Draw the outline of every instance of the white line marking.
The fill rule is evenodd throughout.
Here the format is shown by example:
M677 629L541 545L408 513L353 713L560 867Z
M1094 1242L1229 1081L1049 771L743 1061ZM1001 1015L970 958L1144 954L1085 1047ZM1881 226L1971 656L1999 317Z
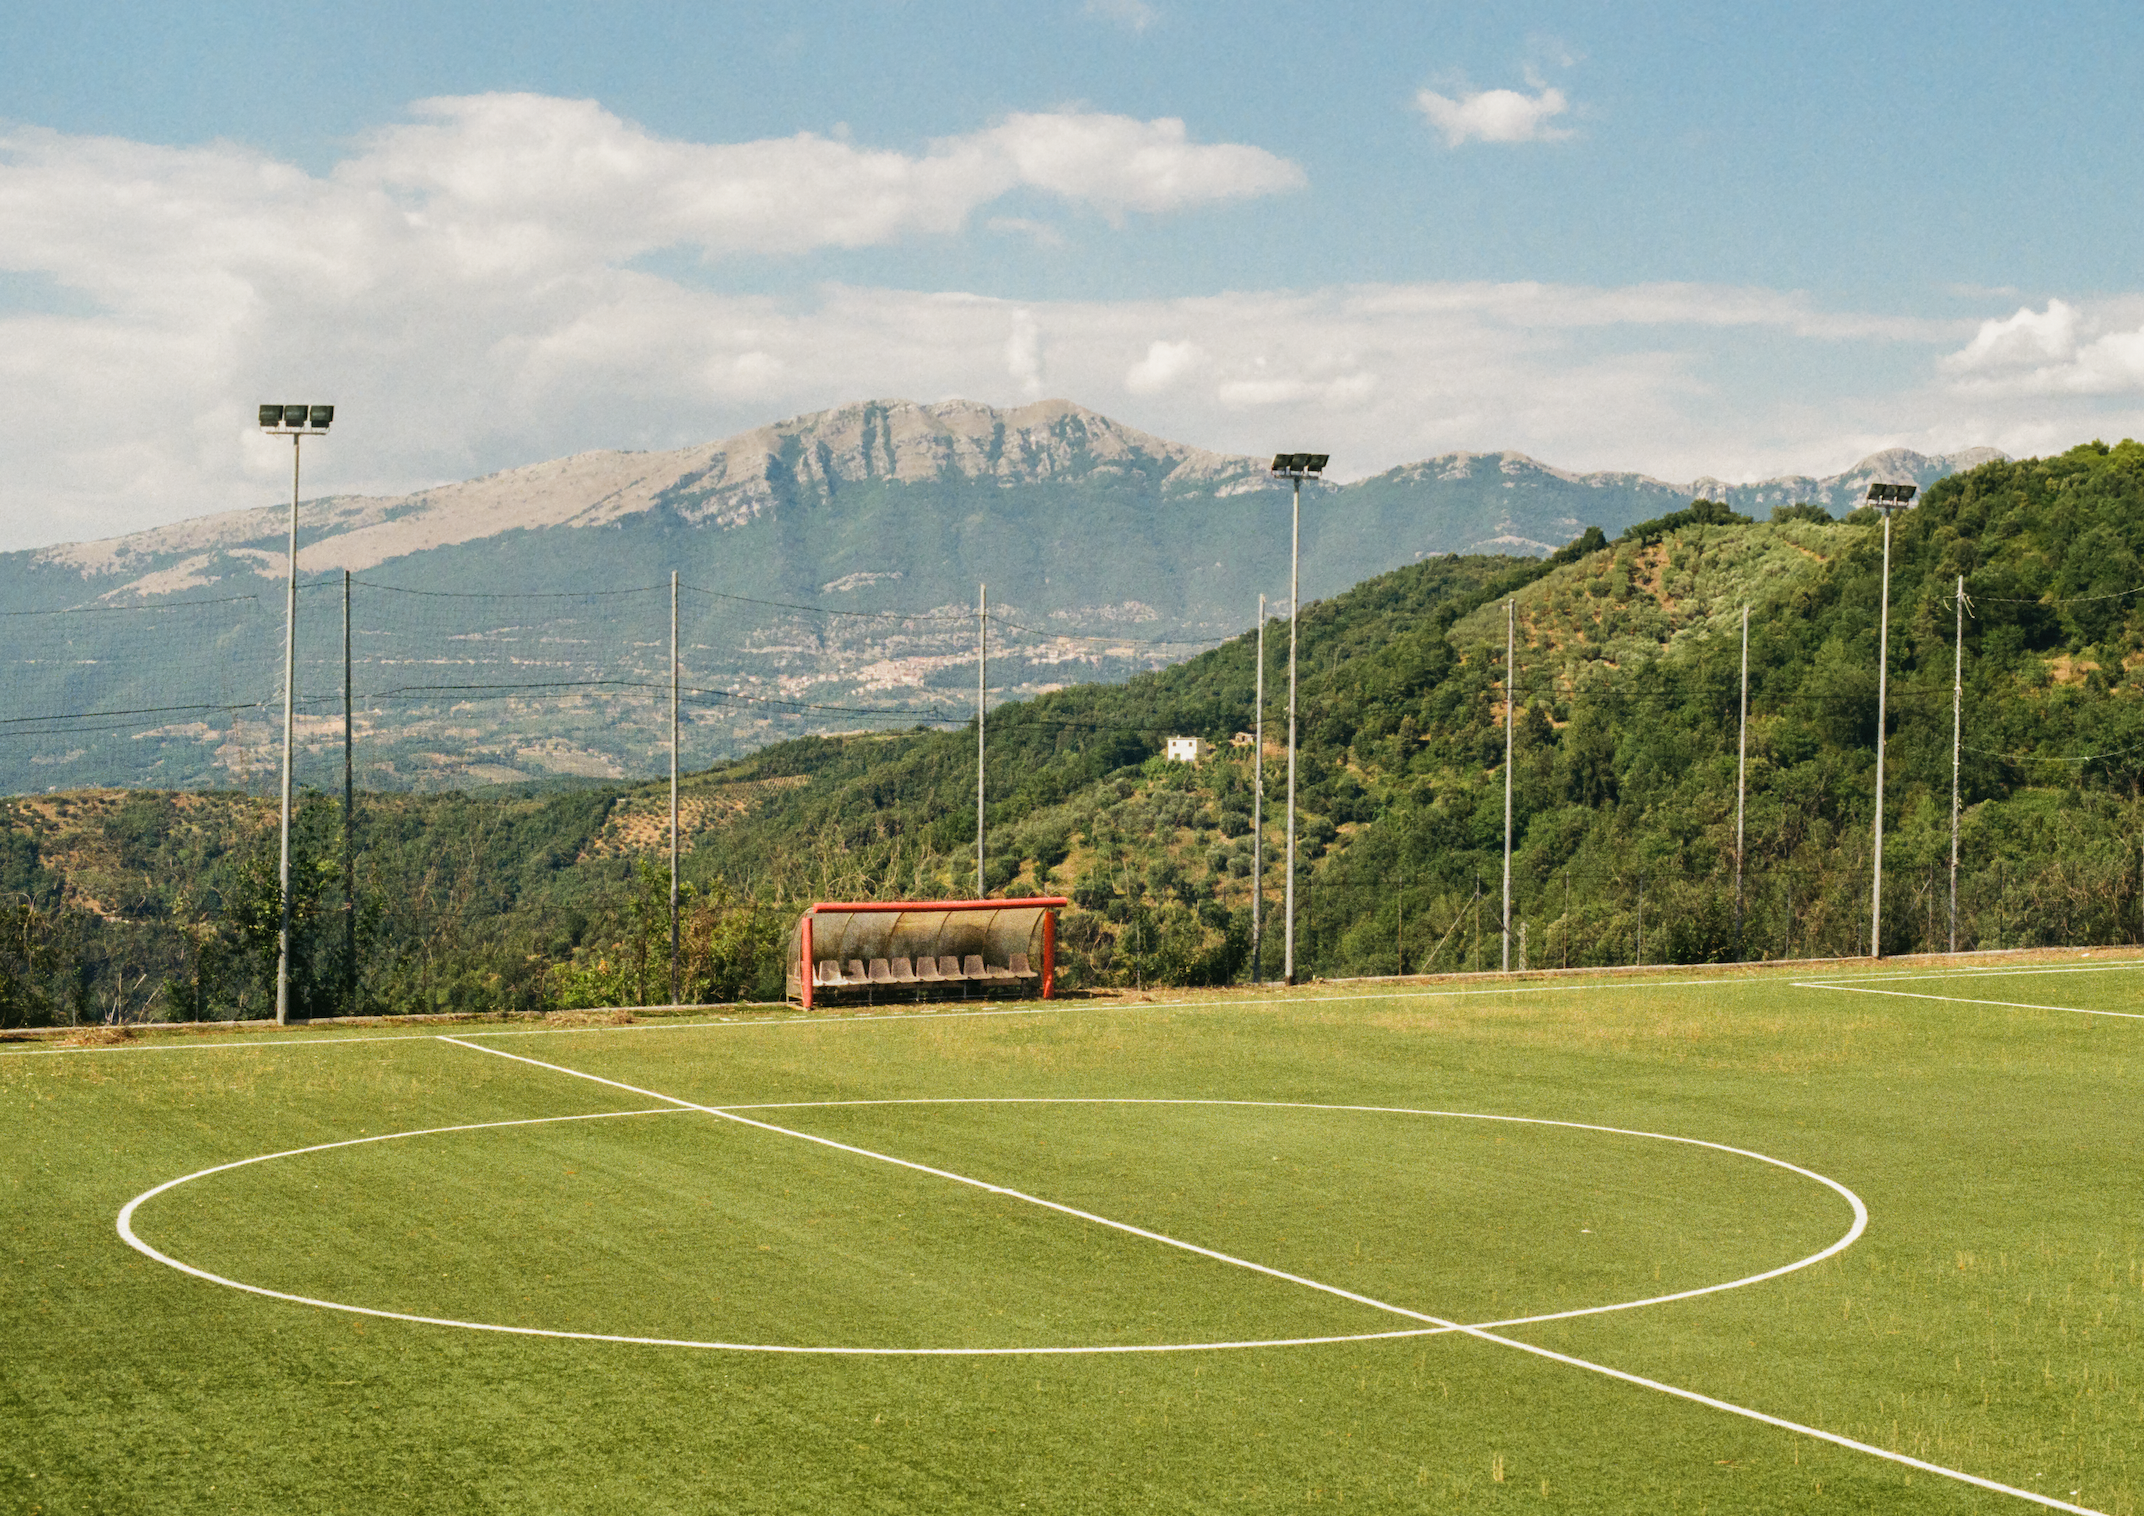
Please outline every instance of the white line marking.
M1020 1191L901 1158L736 1114L732 1110L704 1105L577 1070L442 1035L441 1041L657 1099L776 1135L794 1138L841 1152L914 1171L993 1194L1029 1203L1058 1213L1441 1328L1451 1329L1457 1324L1405 1309L1367 1296L1173 1238Z
M228 1278L171 1257L145 1241L133 1230L132 1219L140 1205L185 1183L259 1163L344 1148L415 1137L575 1121L602 1120L629 1116L678 1115L701 1108L673 1103L663 1108L466 1124L361 1137L246 1158L180 1176L142 1193L122 1208L117 1221L118 1234L131 1247L159 1263L206 1282L289 1303L390 1320L503 1334L650 1346L815 1355L914 1356L991 1356L1173 1352L1244 1348L1300 1346L1383 1340L1438 1334L1446 1328L1251 1341L1180 1344L986 1348L889 1348L792 1346L660 1338L516 1326L405 1313L298 1295Z
M812 1109L863 1106L978 1104L1204 1106L1405 1115L1545 1126L1679 1143L1754 1159L1819 1182L1845 1198L1855 1215L1849 1230L1825 1249L1784 1265L1735 1280L1647 1298L1476 1324L1482 1327L1505 1327L1608 1313L1693 1298L1768 1280L1818 1263L1850 1247L1867 1227L1867 1209L1852 1191L1825 1176L1770 1156L1704 1140L1550 1119L1403 1108L1291 1102L1123 1097L992 1097L783 1102L715 1108L636 1089L670 1103L668 1112L604 1112L604 1116L693 1112L709 1114L981 1188L1259 1272L1276 1273L1265 1267L1011 1190L790 1129L735 1116L737 1110ZM1421 1328L1375 1333L1179 1344L987 1348L882 1348L778 1345L637 1338L618 1335L516 1327L413 1315L293 1295L229 1279L173 1260L140 1240L130 1227L135 1207L180 1184L255 1163L395 1139L568 1120L604 1119L586 1116L525 1119L368 1136L238 1160L169 1181L132 1200L120 1215L121 1236L146 1254L202 1279L276 1299L398 1320L515 1334L730 1350L842 1355L992 1355L1199 1351L1219 1349L1296 1346L1436 1335L1465 1328L1365 1297L1346 1298L1431 1324ZM439 1040L609 1085L616 1081L441 1036ZM1276 1274L1282 1279L1331 1293L1347 1293L1294 1275Z
M772 1125L598 1076L444 1036L441 1040L659 1099L773 1132L1032 1203L1073 1217L1459 1333L1814 1438L1943 1477L2081 1516L2105 1516L2086 1508L1799 1423L1498 1334L1484 1327L1462 1324L1409 1309L1017 1191L818 1136ZM1856 1233L1866 1224L1866 1208L1844 1186L1801 1169L1851 1199L1856 1211ZM1734 1152L1720 1144L1698 1143ZM1776 1158L1765 1160L1793 1169ZM1581 1123L1554 1123L1584 1128Z
M137 1044L84 1045L0 1050L0 1057L50 1056L89 1053L138 1053L172 1051L217 1051L263 1047L303 1046L319 1048L354 1043L437 1039L434 1033L397 1033L382 1035L346 1036L244 1040L146 1042Z
M1431 1329L1374 1334L1383 1338L1459 1333L1915 1469L2081 1516L2105 1516L2090 1509L1961 1471L1495 1333L1488 1327L1514 1324L1466 1325L1406 1308L1005 1187L742 1116L581 1071L441 1035L438 1040L661 1100L672 1108L693 1111L1031 1203L1059 1213L1426 1324ZM194 1277L272 1298L380 1318L509 1334L657 1346L718 1347L729 1345L501 1326L392 1312L311 1299L233 1281L172 1259L141 1240L132 1230L132 1216L142 1203L186 1181L278 1157L417 1135L658 1113L638 1111L476 1124L340 1142L236 1161L166 1182L129 1201L118 1217L118 1230L124 1241L149 1257ZM1667 1137L1672 1140L1752 1157L1813 1177L1848 1198L1856 1214L1850 1236L1817 1257L1832 1255L1866 1229L1867 1211L1858 1198L1837 1182L1777 1159L1696 1139ZM1127 1346L1101 1349L834 1349L847 1354L962 1355L1156 1350ZM1478 1119L1561 1126L1626 1135L1659 1136L1587 1124L1492 1116ZM1286 1345L1369 1340L1367 1336L1337 1339L1298 1339ZM828 1349L753 1347L755 1351L824 1352ZM1385 1111L1397 1108L1330 1107L1343 1110ZM1169 1350L1186 1351L1189 1345L1169 1345ZM1197 1102L1254 1105L1258 1102Z
M2012 1002L1989 999L1938 995L1929 993L1887 989L1851 984L1802 983L1794 987L1928 1000L1950 1003L2044 1010L2125 1019L2144 1019L2144 1013L2129 1013L2045 1004Z
M1822 1174L1765 1154L1700 1139L1552 1119L1426 1109L1326 1103L1151 1097L918 1097L906 1098L764 1103L725 1106L725 1112L761 1110L916 1105L1013 1104L1054 1105L1133 1105L1231 1107L1404 1115L1542 1126L1670 1142L1709 1149L1766 1163L1819 1183L1838 1193L1852 1208L1854 1219L1847 1232L1822 1250L1772 1269L1726 1282L1635 1300L1481 1323L1481 1327L1505 1327L1615 1312L1694 1298L1766 1281L1822 1262L1854 1244L1866 1229L1868 1216L1865 1206L1850 1189Z
M467 1029L465 1037L523 1037L596 1033L758 1029L783 1026L1031 1016L1092 1012L1174 1009L1262 1009L1270 1007L1399 999L1456 998L1566 992L1637 990L1691 987L1722 989L1787 985L1799 988L1834 988L1846 985L1782 979L1773 973L1758 972L1696 980L1622 980L1449 989L1396 990L1343 995L1275 994L1253 999L1241 998L1140 1002L1084 1002L970 1010L873 1012L835 1016L800 1016L743 1020L670 1020L611 1026ZM318 1047L348 1043L437 1040L442 1034L422 1032L373 1035L137 1044L16 1049L0 1048L0 1058L67 1054L227 1050L235 1048L295 1046ZM1932 973L1866 975L1867 982L1991 975L2090 972L2144 966L2142 959L2072 967L2013 968L2000 965L1968 966ZM1761 969L1761 965L1740 965L1745 969Z
M1796 984L1820 983L1829 984L1900 982L1962 978L1998 978L2061 974L2094 973L2144 967L2144 960L2110 960L2095 964L2030 967L2011 967L2000 965L1961 966L1936 970L1921 970L1853 976L1823 975L1819 980L1797 979Z

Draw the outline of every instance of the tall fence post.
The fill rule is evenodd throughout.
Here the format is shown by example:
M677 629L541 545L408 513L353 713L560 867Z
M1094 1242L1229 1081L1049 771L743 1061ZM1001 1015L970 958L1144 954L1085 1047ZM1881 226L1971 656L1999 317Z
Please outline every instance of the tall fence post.
M1254 986L1262 984L1262 919L1264 898L1262 801L1263 797L1263 694L1265 667L1265 597L1261 594L1258 599L1253 739L1253 858L1252 862L1251 981Z
M670 681L669 760L670 772L669 815L669 846L670 1004L680 1004L679 921L679 637L678 626L678 573L673 569L670 580Z
M976 800L977 828L976 837L977 899L987 897L985 858L985 731L987 688L987 585L979 584L978 613L977 781Z
M1511 875L1513 796L1513 768L1516 696L1515 653L1515 598L1507 599L1507 652L1505 673L1506 693L1506 732L1502 898L1500 919L1502 948L1501 971L1507 973L1511 970L1512 933L1511 928Z
M1962 573L1957 576L1955 607L1953 734L1953 767L1951 791L1949 881L1949 951L1954 955L1958 950L1958 878L1960 799L1960 762L1962 735L1962 627L1965 598Z
M1745 820L1748 690L1748 638L1749 608L1746 602L1742 610L1740 686L1734 899L1734 943L1737 962L1743 959Z

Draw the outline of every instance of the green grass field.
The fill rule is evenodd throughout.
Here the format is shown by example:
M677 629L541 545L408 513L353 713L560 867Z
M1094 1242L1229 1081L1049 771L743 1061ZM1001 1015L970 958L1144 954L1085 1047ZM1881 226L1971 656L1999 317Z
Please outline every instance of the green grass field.
M1959 966L1562 978L1512 985L1332 986L1262 997L1068 1001L999 1014L763 1019L541 1030L498 1024L141 1037L113 1047L0 1047L0 1189L9 1279L0 1297L0 1503L16 1511L1181 1511L1333 1505L1432 1511L1972 1511L2037 1507L1942 1469L2097 1512L2144 1506L2144 1109L2133 1094L2144 1030L2144 964L2109 953Z

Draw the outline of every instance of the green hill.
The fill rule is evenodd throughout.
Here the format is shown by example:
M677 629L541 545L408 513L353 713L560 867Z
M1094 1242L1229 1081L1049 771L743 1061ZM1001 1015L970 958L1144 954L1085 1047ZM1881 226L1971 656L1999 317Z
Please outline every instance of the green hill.
M1866 950L1881 535L1875 519L1785 508L1758 522L1706 502L1541 560L1447 556L1387 573L1305 609L1301 624L1301 972L1338 974L1494 966L1504 798L1504 600L1514 601L1517 639L1515 918L1532 964L1632 961L1687 961L1735 957L1734 810L1740 617L1750 607L1749 774L1742 955L1849 954ZM2140 932L2139 784L2144 778L2144 447L2130 442L1981 467L1937 484L1895 522L1884 949L1946 943L1954 585L1966 576L1961 945L2133 940ZM1074 975L1109 982L1210 982L1243 977L1250 930L1250 754L1225 743L1252 723L1253 642L1241 636L1190 661L1116 684L1073 687L992 711L987 781L992 889L1071 893L1063 940ZM635 863L660 851L668 800L654 785L572 793L373 797L363 808L359 853L367 1004L399 1009L659 997L646 956L667 923ZM265 809L231 797L104 793L10 803L0 885L17 894L4 1003L16 1021L140 1004L168 978L157 1008L260 1009ZM774 935L804 898L965 894L973 890L973 728L789 741L693 775L685 786L690 953L702 993L768 987ZM1267 896L1278 901L1286 627L1267 635ZM335 923L334 807L321 800L305 813L306 916ZM339 973L325 924L308 935L306 1003L330 1010ZM1167 735L1198 735L1219 746L1195 766L1157 757ZM1269 907L1267 972L1278 967L1276 907ZM113 992L124 964L143 987Z

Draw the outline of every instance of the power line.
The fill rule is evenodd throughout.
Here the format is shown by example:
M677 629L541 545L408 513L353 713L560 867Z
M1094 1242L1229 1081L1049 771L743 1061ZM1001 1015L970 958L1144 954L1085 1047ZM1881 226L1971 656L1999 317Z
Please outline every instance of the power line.
M733 594L681 582L680 588L715 599L834 617L964 623L972 618L966 613L879 611L862 611L828 607L796 602L783 602Z
M392 585L377 581L353 578L353 584L397 594L429 598L497 600L534 600L581 599L628 596L664 592L668 585L652 585L618 589L550 592L462 592L427 590ZM339 580L314 581L313 585L340 584Z
M244 595L166 602L153 605L113 606L88 605L42 610L24 610L0 612L0 617L10 618L63 615L159 613L192 606L227 604L259 600L259 595Z

